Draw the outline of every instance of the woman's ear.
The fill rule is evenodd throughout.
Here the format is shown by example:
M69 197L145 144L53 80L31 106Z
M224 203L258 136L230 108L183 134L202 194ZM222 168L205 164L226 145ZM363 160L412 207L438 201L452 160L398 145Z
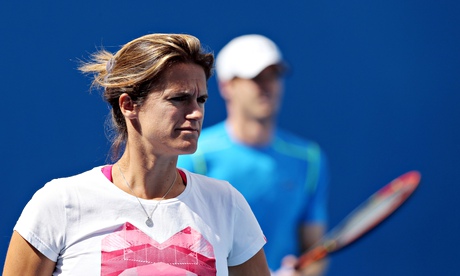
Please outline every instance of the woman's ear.
M137 118L137 112L136 105L131 98L127 93L123 93L119 98L119 105L121 112L125 117L129 119L134 119L136 116Z

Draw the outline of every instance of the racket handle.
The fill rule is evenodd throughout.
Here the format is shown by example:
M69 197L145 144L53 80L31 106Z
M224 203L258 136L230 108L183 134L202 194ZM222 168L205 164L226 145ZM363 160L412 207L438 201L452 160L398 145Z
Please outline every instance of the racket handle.
M328 251L325 246L321 245L312 249L300 256L297 263L295 266L295 270L300 270L312 264L313 263L326 257L328 253Z

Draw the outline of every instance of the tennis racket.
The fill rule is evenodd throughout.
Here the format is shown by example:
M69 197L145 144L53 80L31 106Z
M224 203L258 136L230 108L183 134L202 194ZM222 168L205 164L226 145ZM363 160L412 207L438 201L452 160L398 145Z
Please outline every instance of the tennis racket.
M335 227L322 238L320 242L298 258L295 268L299 270L308 266L312 263L321 259L332 253L337 251L354 242L379 224L397 209L414 191L420 182L421 176L418 171L410 171L398 177L369 197L368 199L355 209Z

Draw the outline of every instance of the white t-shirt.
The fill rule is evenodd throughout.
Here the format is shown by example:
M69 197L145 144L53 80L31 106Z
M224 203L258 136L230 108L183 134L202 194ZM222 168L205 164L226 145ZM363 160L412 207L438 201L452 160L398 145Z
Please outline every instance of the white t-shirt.
M108 180L101 171L101 166L75 176L53 180L37 191L24 209L14 229L31 244L48 258L56 262L56 269L53 275L228 275L228 267L242 264L258 252L266 242L262 232L249 206L241 194L227 182L217 180L183 170L187 177L187 185L182 194L173 199L162 200L152 217L155 226L150 228L145 224L146 216L136 197L121 190ZM140 199L147 212L151 213L158 201Z

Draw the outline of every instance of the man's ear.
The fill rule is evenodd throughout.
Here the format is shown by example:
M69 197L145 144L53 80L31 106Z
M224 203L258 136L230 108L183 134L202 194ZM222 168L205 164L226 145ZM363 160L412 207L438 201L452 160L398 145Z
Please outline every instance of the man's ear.
M228 100L230 95L229 96L230 91L229 90L231 85L231 81L219 81L218 83L219 91L221 96L224 100Z
M127 93L123 93L119 98L119 106L122 114L128 119L134 119L136 116L137 118L137 112L136 105L131 98Z

